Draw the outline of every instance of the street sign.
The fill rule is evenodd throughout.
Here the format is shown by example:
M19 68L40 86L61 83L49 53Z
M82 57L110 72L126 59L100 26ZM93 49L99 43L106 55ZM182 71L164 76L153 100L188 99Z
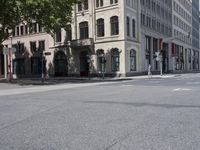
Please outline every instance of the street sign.
M16 52L16 48L10 48L4 47L3 50L3 54L5 55L9 55L9 53L13 53L12 54Z
M156 56L159 56L160 52L155 52Z
M51 55L51 52L45 52L44 55L47 55L45 56L50 55Z
M159 57L160 53L161 52L155 52L156 56L156 61L159 61L160 59L160 55Z
M3 49L3 53L4 55L9 54L9 48L5 47Z

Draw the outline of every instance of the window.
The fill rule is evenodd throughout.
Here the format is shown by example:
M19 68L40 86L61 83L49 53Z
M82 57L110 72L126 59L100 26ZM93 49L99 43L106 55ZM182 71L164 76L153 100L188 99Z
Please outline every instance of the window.
M28 34L28 27L29 26L25 25L25 34Z
M151 27L151 17L147 16L146 17L147 24L145 24L149 27Z
M34 41L35 42L30 42L30 48L32 53L36 52L37 48L36 50L36 42Z
M62 37L61 39L62 34L61 33L61 28L60 30L56 32L55 42L61 42L61 41Z
M39 41L39 51L45 51L45 41Z
M34 23L33 26L33 32L36 33L37 33L37 23Z
M118 2L118 0L110 0L110 4L112 5L113 4L117 4Z
M130 71L136 71L136 51L132 49L131 51L130 49Z
M145 0L141 0L141 5L145 6L143 5L145 5Z
M98 49L96 53L97 55L97 70L101 72L104 72L105 70L105 57L104 50L102 49Z
M90 36L89 35L88 22L81 22L79 25L80 35L80 39L86 39Z
M84 10L88 10L88 0L84 0L83 4L84 6Z
M97 22L97 36L99 37L103 37L104 35L104 19L98 19Z
M16 48L16 53L20 54L18 53L24 53L25 50L24 43L17 42L17 43L12 45L12 47Z
M18 46L18 51L19 49L18 53L24 53L25 50L24 43L20 43L19 41Z
M130 6L130 0L126 0L126 5L129 6Z
M19 26L15 29L17 30L16 35L19 36Z
M154 19L156 18L152 19L152 27L155 31L156 29L156 19Z
M39 32L42 32L43 30L41 25L39 24L38 23L38 28Z
M142 12L141 14L141 25L145 25L145 19L146 21L145 16Z
M24 35L24 26L20 26L20 29L21 35Z
M82 11L82 2L78 2L77 6L78 4L78 11Z
M67 25L66 34L66 41L71 41L72 39L72 34L71 25Z
M116 16L114 16L110 18L111 28L111 35L118 35L119 33L119 26L118 17Z
M98 7L102 7L103 5L103 0L96 0L96 5L97 9Z
M135 39L136 35L136 28L135 21L136 20L132 19L132 35Z
M120 60L119 51L117 48L115 48L111 50L111 59L112 67L112 71L119 71Z
M84 0L81 2L79 1L77 5L78 5L78 11L88 10L88 0Z
M25 73L25 62L23 58L19 58L21 59L14 59L13 62L13 73L17 75L24 75Z
M146 0L146 7L150 9L150 0Z
M126 22L127 20L127 36L130 36L130 18L128 16Z
M40 57L32 57L31 60L31 74L36 75L38 75L42 73L42 69L41 65L42 67L42 62Z

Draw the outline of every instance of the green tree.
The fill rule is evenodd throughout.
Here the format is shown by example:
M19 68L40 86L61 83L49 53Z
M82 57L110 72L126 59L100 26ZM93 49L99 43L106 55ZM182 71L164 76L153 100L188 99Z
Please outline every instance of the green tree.
M37 22L39 24L44 27L45 31L51 34L61 28L65 28L67 25L71 20L72 6L75 4L76 0L0 0L0 44L6 39L10 36L9 35L6 31L6 29L14 29L16 25L19 25L20 23L24 23L31 27L33 22Z

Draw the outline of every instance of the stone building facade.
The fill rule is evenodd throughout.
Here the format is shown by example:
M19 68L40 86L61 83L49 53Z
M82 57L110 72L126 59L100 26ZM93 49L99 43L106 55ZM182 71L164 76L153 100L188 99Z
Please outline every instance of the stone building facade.
M16 26L11 45L11 39L6 40L2 45L9 47L13 46L17 48L17 52L12 57L13 61L11 65L15 77L32 76L41 76L41 72L45 72L47 76L102 76L103 73L110 76L127 76L146 73L150 64L153 72L158 72L162 69L164 72L191 71L195 69L194 64L198 70L199 51L199 47L196 42L199 37L195 36L198 29L194 23L195 21L199 26L199 21L192 19L193 13L195 12L191 1L187 0L126 0L122 1L116 0L84 0L74 6L72 20L71 24L67 25L65 29L62 29L56 33L54 38L44 32L42 27L34 23L33 31L29 32L26 25ZM8 71L9 58L1 54L2 50L0 51L1 59L1 74L7 75ZM159 62L156 58L156 53L159 54Z

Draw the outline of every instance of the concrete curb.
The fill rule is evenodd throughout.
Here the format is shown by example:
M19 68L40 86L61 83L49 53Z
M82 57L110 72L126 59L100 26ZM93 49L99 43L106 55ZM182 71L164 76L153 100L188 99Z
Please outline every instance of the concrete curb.
M124 77L113 77L115 78L105 77L104 79L95 77L96 78L92 78L70 77L52 78L48 78L43 81L45 82L42 82L41 78L31 78L17 79L13 79L11 83L11 84L28 85L52 85L68 83L87 83L104 82L115 82L131 80L148 79L164 79L178 77L184 74L169 74L167 75L162 75L164 76L157 75L153 75L150 77L147 75L140 76ZM0 79L0 83L9 83L7 79Z

